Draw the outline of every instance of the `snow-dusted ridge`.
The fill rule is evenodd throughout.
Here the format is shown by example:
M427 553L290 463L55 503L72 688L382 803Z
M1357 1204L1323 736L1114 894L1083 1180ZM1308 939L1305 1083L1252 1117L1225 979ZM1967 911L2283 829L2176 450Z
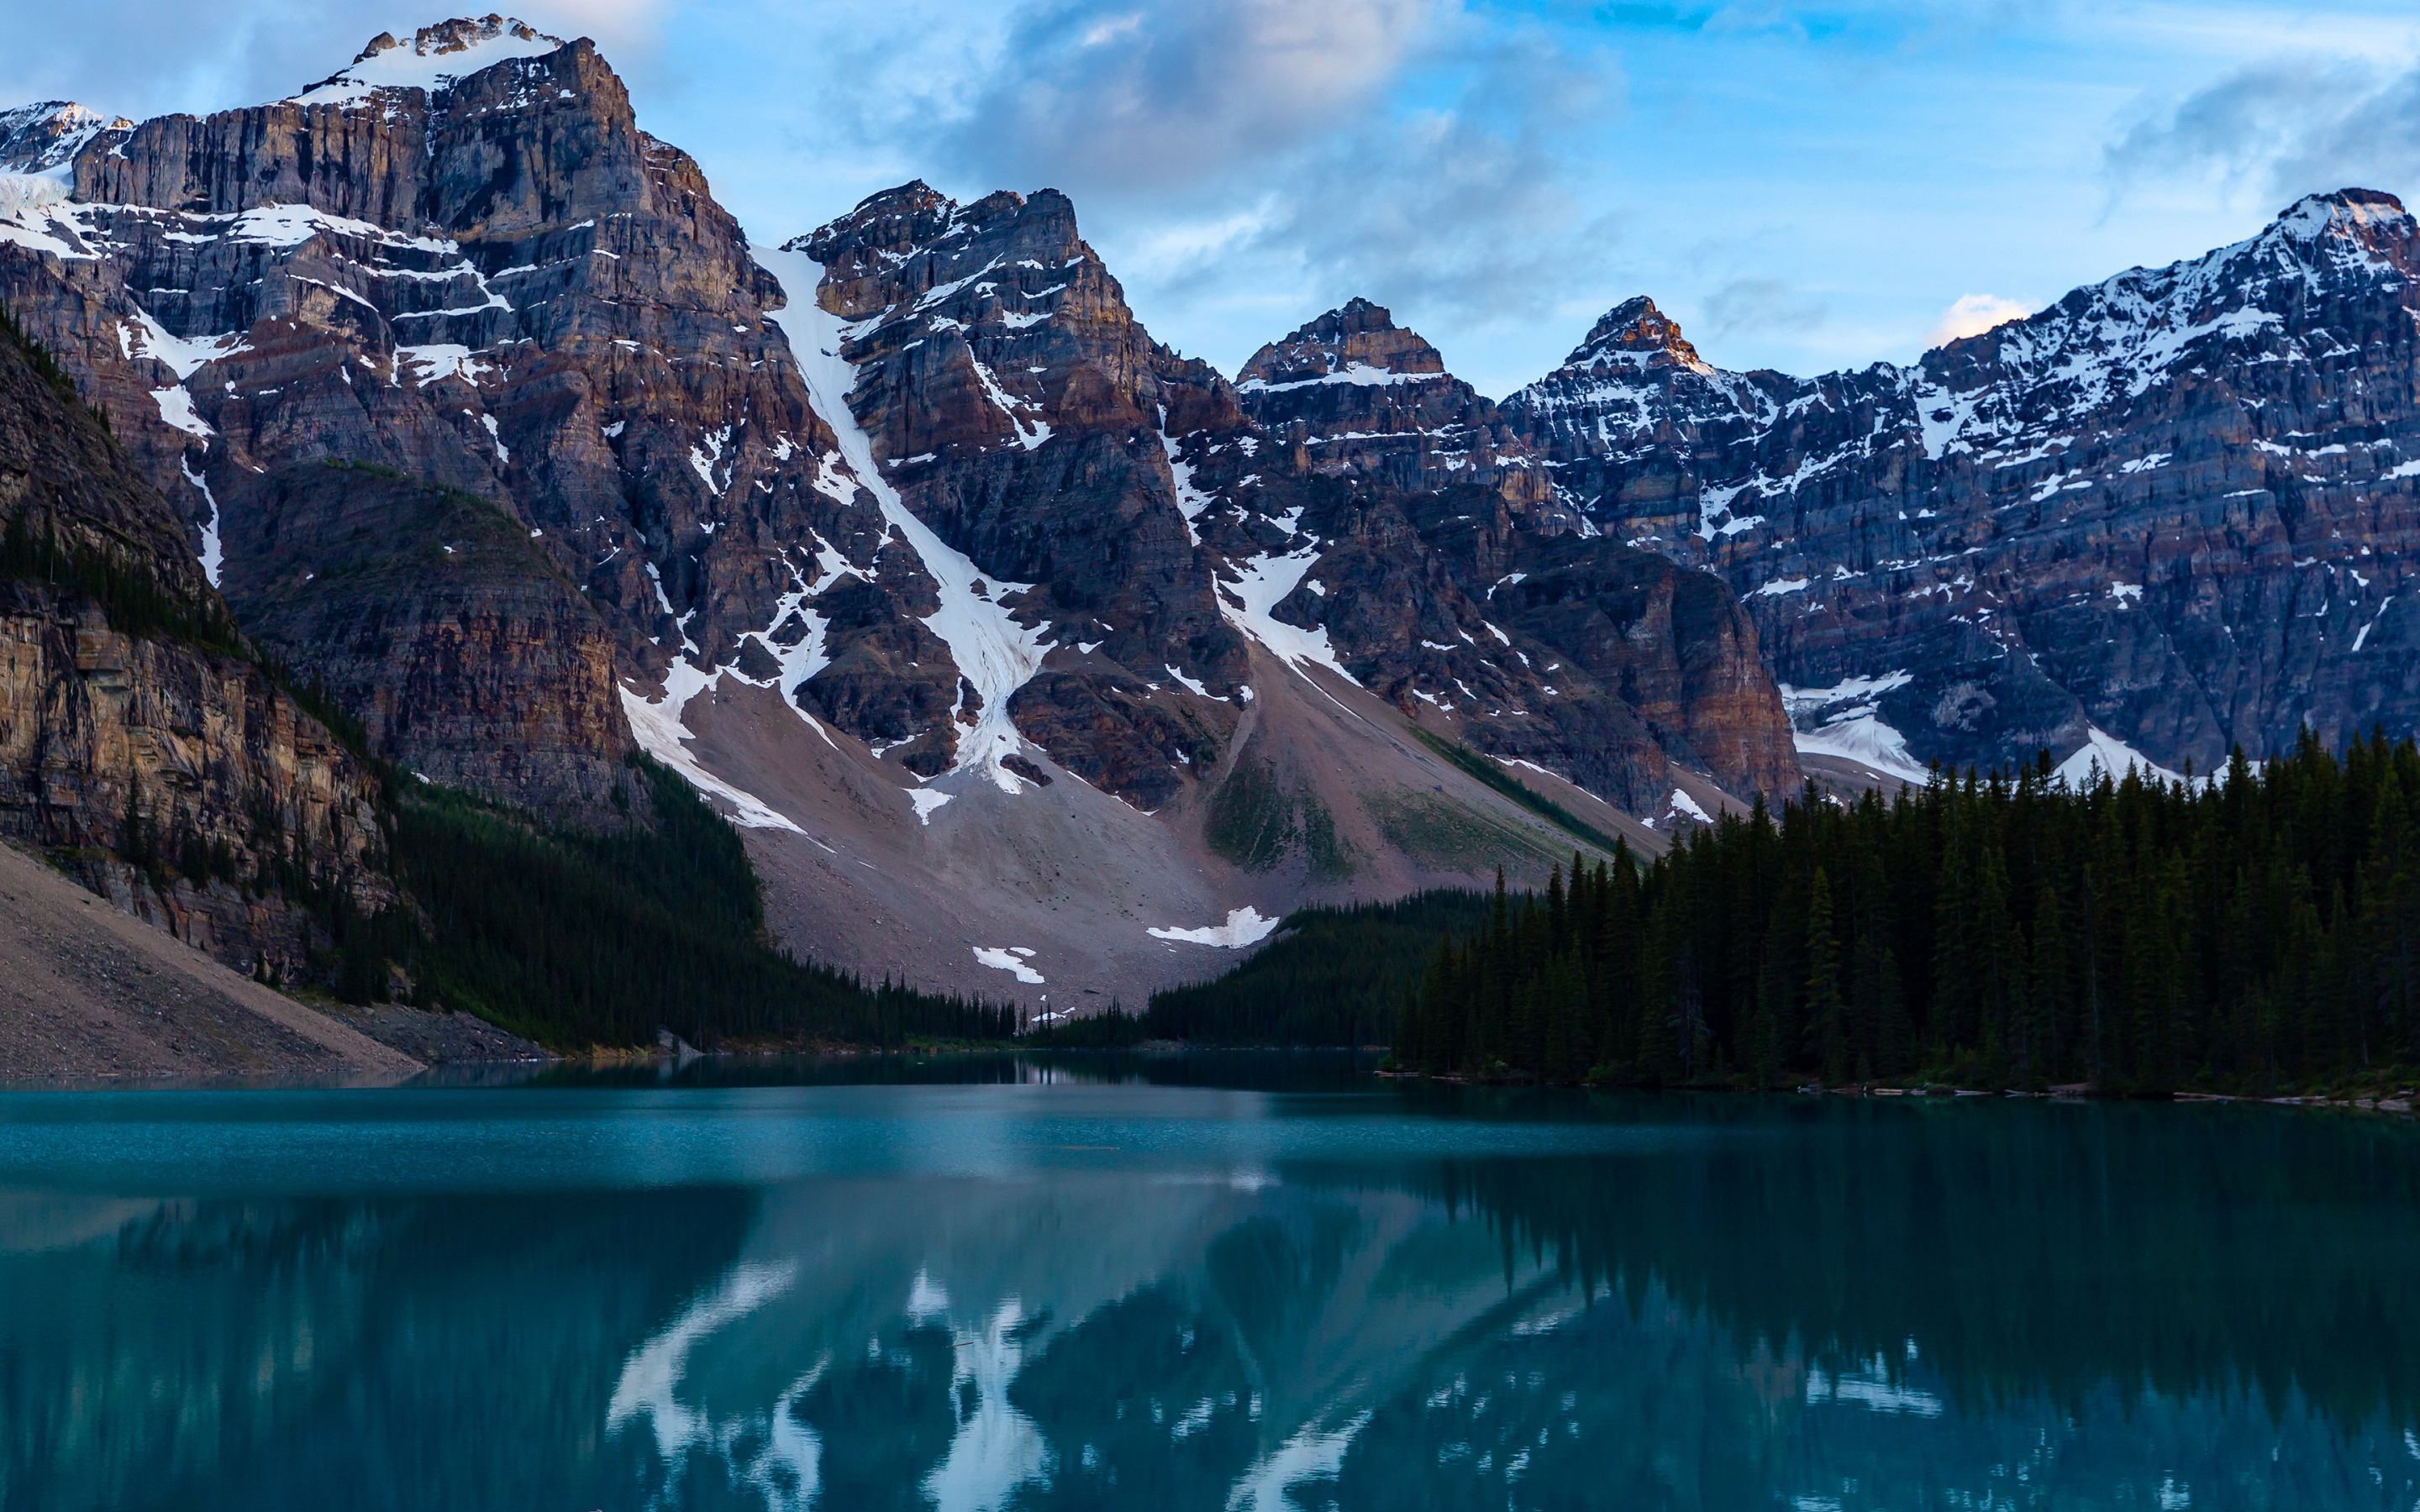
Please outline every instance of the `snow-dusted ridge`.
M408 40L398 40L395 33L382 33L345 69L289 99L290 103L355 107L368 102L376 90L416 88L434 92L450 86L455 81L510 59L546 55L565 46L563 39L542 34L520 21L492 16L477 22L456 22L410 31Z
M1907 376L1928 457L2070 441L2084 416L2116 399L2139 397L2186 366L2211 343L2256 341L2285 323L2283 306L2299 301L2334 276L2395 276L2395 269L2365 244L2365 233L2408 230L2413 218L2390 196L2351 190L2304 196L2253 238L2157 269L2135 268L2075 290L2047 309L1963 342L1989 346L1996 375L1986 386L1960 387L1946 358L1961 342L1937 349ZM2303 342L2288 342L2280 360L2310 362ZM2045 418L2020 420L2025 409Z

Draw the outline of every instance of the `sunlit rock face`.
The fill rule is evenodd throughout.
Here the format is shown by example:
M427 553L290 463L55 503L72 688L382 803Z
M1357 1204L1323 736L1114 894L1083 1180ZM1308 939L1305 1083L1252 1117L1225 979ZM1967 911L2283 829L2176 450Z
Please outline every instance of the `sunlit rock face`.
M1928 352L1918 363L1801 378L1713 368L1646 300L1612 311L1560 370L1504 401L1504 411L1553 466L1558 484L1601 528L1723 575L1749 608L1809 749L1860 748L1885 761L1993 764L2127 748L2170 769L2211 769L2238 743L2257 759L2289 745L2306 724L2333 744L2381 721L2398 733L2420 722L2407 568L2420 491L2420 420L2413 404L2420 228L2391 195L2352 189L2300 201L2254 239L2160 270L2133 270L2071 293L2042 312Z

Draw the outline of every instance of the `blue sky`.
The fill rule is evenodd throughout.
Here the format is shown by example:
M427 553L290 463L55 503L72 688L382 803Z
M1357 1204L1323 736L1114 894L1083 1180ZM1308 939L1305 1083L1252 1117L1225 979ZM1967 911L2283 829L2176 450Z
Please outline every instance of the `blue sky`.
M2134 263L2163 263L2250 234L2299 193L2350 184L2420 193L2420 7L2029 0L1735 5L1459 0L531 0L517 12L558 35L593 35L630 84L643 125L697 155L722 200L762 241L808 230L876 190L917 177L964 199L996 189L1063 188L1152 333L1232 372L1258 345L1357 293L1388 305L1485 392L1500 394L1553 368L1604 310L1633 293L1652 294L1715 363L1802 372L1913 358L1950 321L2034 307ZM372 34L441 18L348 0L87 0L76 6L1 0L0 101L62 96L132 115L220 108L283 95L342 66Z

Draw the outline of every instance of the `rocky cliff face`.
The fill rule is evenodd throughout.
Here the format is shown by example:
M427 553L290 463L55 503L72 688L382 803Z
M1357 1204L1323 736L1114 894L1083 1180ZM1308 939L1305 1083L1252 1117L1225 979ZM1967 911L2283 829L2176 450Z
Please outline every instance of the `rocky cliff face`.
M1357 301L1264 351L1239 385L1152 340L1055 191L958 203L909 183L783 245L750 244L686 155L640 130L622 84L592 47L493 16L377 38L347 69L283 101L130 125L50 107L10 121L0 191L0 297L68 365L136 468L178 505L188 571L223 589L248 634L343 702L382 754L418 771L582 824L611 824L621 758L635 742L688 775L748 826L801 950L942 986L989 985L1012 938L1044 949L1014 980L1036 986L1063 945L1113 993L1149 987L1222 913L1487 874L1499 859L1539 872L1570 842L1411 739L1407 720L1612 802L1591 824L1670 812L1680 781L1777 792L1796 784L1787 722L1747 618L1723 582L1604 535L1567 504L1526 435L1378 307ZM957 939L958 975L896 957L902 920Z
M55 391L13 335L0 330L0 834L20 844L44 848L97 890L240 968L295 974L308 947L306 920L277 891L278 877L349 891L370 907L390 895L378 869L384 854L372 784L341 745L289 700L235 640L233 623L199 571L168 502L130 470L97 419Z
M600 615L518 519L485 499L361 465L330 462L285 468L246 488L247 509L229 517L222 586L245 631L361 720L375 747L416 772L451 785L493 792L560 795L590 811L612 804L619 772L600 771L594 753L615 748L628 737L614 682L615 640Z
M914 183L869 199L848 216L788 245L800 300L814 298L831 327L825 334L792 327L792 339L847 365L823 395L861 435L867 483L910 543L912 519L938 535L940 549L919 548L908 592L933 584L929 631L948 640L947 658L911 655L897 627L872 632L892 644L880 664L955 667L957 680L876 692L877 653L835 641L835 669L848 656L865 668L845 686L851 699L910 702L923 717L898 727L909 769L923 774L1014 757L1028 741L1088 780L1148 809L1158 809L1218 758L1246 672L1244 640L1221 615L1169 459L1169 427L1235 430L1242 423L1230 388L1217 374L1150 341L1104 265L1079 236L1072 205L1059 193L997 194L963 208ZM820 711L847 729L850 710L827 701ZM824 702L820 677L805 692Z
M154 481L186 501L201 556L216 569L229 542L263 539L288 469L331 458L371 463L489 500L521 522L539 549L486 564L498 601L542 599L566 574L599 609L616 650L634 673L660 675L687 645L710 663L733 661L753 636L760 663L784 664L792 648L773 641L794 591L821 578L816 540L870 557L876 517L818 464L831 450L783 338L765 323L759 299L774 290L688 157L637 131L623 86L586 41L565 44L491 18L376 41L350 70L289 100L206 117L166 116L76 159L74 198L25 204L0 230L0 294L44 341L66 355ZM572 709L551 760L486 769L467 755L454 766L504 797L590 818L629 740L620 718L592 718L597 656L551 637L539 659L478 683L427 682L413 717L429 741L473 750L487 737L483 703L501 682L558 677L553 695ZM427 621L440 604L379 605L385 622Z
M1724 574L1748 605L1799 720L1801 748L1917 773L1927 759L1990 764L2053 755L2212 769L2237 743L2257 758L2282 748L2307 724L2334 743L2379 722L2399 733L2420 722L2404 607L2420 474L2414 337L2420 228L2391 196L2351 190L2300 202L2254 239L2160 270L2134 270L2069 295L2042 313L1928 353L1919 364L1805 378L1712 368L1645 300L1614 310L1562 368L1503 406L1601 528Z
M1489 401L1446 371L1441 354L1417 333L1395 326L1388 310L1357 298L1255 353L1239 373L1238 396L1253 422L1282 444L1302 446L1313 475L1355 479L1399 493L1470 484L1495 488L1515 506L1534 507L1550 497L1544 473Z
M1297 579L1270 612L1319 632L1342 670L1419 717L1502 759L1544 768L1643 816L1670 812L1676 769L1703 773L1736 795L1789 793L1799 781L1786 716L1759 654L1757 632L1723 584L1604 535L1561 502L1538 457L1488 401L1446 371L1434 347L1359 299L1262 349L1246 366L1238 394L1258 433L1207 443L1194 479L1297 518L1304 542L1245 573L1251 585L1289 569Z

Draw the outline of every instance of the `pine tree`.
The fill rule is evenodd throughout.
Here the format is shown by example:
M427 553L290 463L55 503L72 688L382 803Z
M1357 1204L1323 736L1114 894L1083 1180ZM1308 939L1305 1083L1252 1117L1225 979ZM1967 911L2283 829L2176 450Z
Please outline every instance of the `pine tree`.
M1807 934L1806 1011L1812 1031L1818 1038L1823 1078L1835 1085L1847 1079L1851 1050L1846 1002L1838 980L1837 942L1834 935L1831 887L1826 871L1819 865L1809 886Z

